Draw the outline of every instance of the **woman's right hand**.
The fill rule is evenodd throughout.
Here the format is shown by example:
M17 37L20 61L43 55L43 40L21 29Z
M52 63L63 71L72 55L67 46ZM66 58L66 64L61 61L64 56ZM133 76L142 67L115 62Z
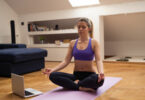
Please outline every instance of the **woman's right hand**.
M47 74L49 76L51 74L52 70L53 69L47 68L45 70L44 68L43 74Z
M105 77L104 73L100 73L98 76L98 82L101 82L102 79L103 81Z

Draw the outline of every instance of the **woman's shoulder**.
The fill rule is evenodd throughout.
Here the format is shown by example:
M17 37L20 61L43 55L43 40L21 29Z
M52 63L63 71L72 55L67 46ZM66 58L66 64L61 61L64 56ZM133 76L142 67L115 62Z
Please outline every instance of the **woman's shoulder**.
M99 42L95 39L92 38L91 40L93 48L94 47L99 45Z
M98 45L98 41L96 39L92 38L91 39L92 43L96 44L97 43Z
M77 39L74 39L69 42L71 43L75 43Z
M70 46L73 47L74 47L74 45L77 40L78 39L74 39L70 41Z
M75 43L77 40L78 39L74 39L70 41L70 44L75 44Z

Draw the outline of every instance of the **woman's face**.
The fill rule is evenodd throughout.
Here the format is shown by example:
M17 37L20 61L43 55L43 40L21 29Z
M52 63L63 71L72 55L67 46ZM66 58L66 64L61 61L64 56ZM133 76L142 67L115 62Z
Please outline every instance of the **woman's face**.
M90 29L87 24L87 23L83 21L79 21L81 22L78 22L77 26L79 35L88 35Z

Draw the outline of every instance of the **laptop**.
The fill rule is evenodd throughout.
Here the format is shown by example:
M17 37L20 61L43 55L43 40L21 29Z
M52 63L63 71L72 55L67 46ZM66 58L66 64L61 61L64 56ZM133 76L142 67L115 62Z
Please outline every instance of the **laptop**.
M24 77L13 73L11 73L12 85L12 92L15 94L25 98L28 97L30 97L42 94L42 92L40 91L34 90L36 89L29 88L25 89L24 86Z

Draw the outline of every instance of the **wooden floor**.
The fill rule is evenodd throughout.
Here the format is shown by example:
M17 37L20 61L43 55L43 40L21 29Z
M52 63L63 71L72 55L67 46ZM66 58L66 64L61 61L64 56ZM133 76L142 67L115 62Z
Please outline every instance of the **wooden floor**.
M145 63L124 63L120 62L114 63L108 62L104 62L104 68L106 77L107 76L117 77L121 77L124 79L122 80L110 89L103 94L94 100L145 100ZM57 87L57 86L50 82L48 78L39 71L35 72L27 74L24 75L25 79L25 86L26 88L30 87L41 91L44 92L48 91ZM12 95L11 84L11 79L9 78L0 77L0 100L28 100L32 98L29 98L25 99L20 97L13 94ZM70 63L68 67L61 71L65 72L72 73L73 69L73 63ZM56 66L59 62L46 62L46 67L50 67L51 68Z

